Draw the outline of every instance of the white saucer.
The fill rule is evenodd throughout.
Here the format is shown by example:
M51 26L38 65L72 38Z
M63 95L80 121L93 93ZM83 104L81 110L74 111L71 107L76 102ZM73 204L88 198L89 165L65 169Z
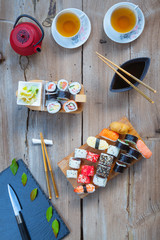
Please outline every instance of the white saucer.
M138 22L135 28L130 32L125 34L121 33L114 32L116 31L112 29L109 19L110 19L110 15L113 8L116 6L118 7L119 6L124 5L124 2L121 2L116 4L109 9L105 15L103 22L103 24L104 30L106 34L109 38L115 42L120 43L128 43L133 41L138 38L141 34L144 28L145 23L145 19L143 13L139 7L138 7L136 11L137 11L138 17ZM135 7L136 7L136 5L132 3L127 2L127 6L128 5ZM126 5L126 2L125 3Z
M60 37L56 32L54 27L55 23L54 25L55 18L53 21L51 28L51 32L53 37L56 42L56 43L65 48L71 49L76 48L84 44L87 40L88 39L91 32L91 24L89 19L87 15L82 11L78 9L74 8L70 8L73 12L80 16L83 14L84 14L83 18L82 19L82 25L79 34L74 37L70 39L65 39L65 40Z

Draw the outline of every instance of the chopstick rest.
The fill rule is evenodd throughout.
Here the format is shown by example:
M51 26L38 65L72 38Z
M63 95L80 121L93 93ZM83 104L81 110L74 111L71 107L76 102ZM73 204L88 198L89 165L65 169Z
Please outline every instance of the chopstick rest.
M44 139L45 144L48 145L53 145L53 141L52 140ZM41 144L41 140L39 139L34 139L33 137L32 142L34 144Z

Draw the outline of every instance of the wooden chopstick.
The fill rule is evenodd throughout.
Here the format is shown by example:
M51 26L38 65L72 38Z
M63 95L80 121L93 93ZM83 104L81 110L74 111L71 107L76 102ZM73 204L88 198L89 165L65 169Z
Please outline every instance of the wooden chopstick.
M144 86L153 92L156 93L156 90L152 88L148 85L144 83L144 82L140 80L136 77L125 70L117 65L118 64L113 63L113 62L102 55L100 53L96 52L97 56L98 55L113 65L123 72L127 75L132 78L136 81Z
M49 169L51 176L52 181L55 193L56 198L59 198L59 196L55 181L53 173L50 162L47 151L46 147L42 133L40 133L41 135L41 137L43 144L46 156Z
M145 98L151 103L153 103L155 102L151 99L140 90L127 79L121 74L116 70L107 62L102 58L103 57L97 56L106 64L115 72L116 72L117 76L118 75L131 86Z
M49 199L51 199L52 198L50 186L49 181L48 171L45 155L44 150L44 146L42 138L42 133L40 133L41 141L41 145L42 149L43 159L45 171L46 178L48 190L49 195Z

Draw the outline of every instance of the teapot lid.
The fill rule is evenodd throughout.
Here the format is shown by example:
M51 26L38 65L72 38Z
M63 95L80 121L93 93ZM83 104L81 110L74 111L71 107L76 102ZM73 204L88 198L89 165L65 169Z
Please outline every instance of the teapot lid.
M11 37L13 41L16 46L22 48L27 47L31 45L33 41L33 37L34 33L32 32L31 28L28 24L24 23L20 23L12 30Z

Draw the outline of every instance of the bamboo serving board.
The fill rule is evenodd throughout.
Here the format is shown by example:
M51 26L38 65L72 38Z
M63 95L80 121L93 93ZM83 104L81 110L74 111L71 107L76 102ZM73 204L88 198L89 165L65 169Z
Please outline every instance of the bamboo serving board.
M76 96L75 94L75 98L72 99L75 100L78 106L78 109L77 110L73 112L69 112L69 114L78 114L82 112L83 110L84 103L86 102L86 95L84 93L84 87L81 83L81 89L80 94L79 92ZM27 105L25 106L32 110L39 111L47 111L47 107L45 105L45 101L43 100L45 96L44 91L45 93L44 88L44 84L48 82L49 81L39 80L31 80L27 82L37 82L42 83L41 100L41 105L39 106L31 106ZM64 111L63 108L57 113L68 113ZM57 81L53 81L56 83L57 83ZM16 95L17 97L17 93L16 91Z
M66 177L66 174L67 170L71 170L72 168L69 167L69 159L72 157L74 157L74 152L73 152L70 154L59 162L58 161L58 165L61 170ZM118 121L126 124L130 127L129 134L137 136L138 138L142 140L138 133L137 132L126 117L124 117ZM107 152L107 150L103 151L98 150L90 147L86 144L85 144L80 147L79 148L99 154ZM95 174L96 172L96 168L98 164L98 162L96 163L91 162L85 159L82 159L81 166L79 170L78 171L78 176L81 171L82 164L83 165L90 165L95 166ZM112 167L111 172L108 178L108 182L110 180L119 174L122 174L112 171L114 167L115 161L116 163L117 158L115 158L114 163ZM74 188L83 184L77 183L77 179L69 179L71 178L67 179L71 184L73 187ZM133 160L130 166L134 164L142 159L142 155L138 160ZM87 193L83 194L78 194L80 198L83 198L87 196L89 194ZM106 140L110 145L116 145L113 142ZM96 137L100 138L105 140L98 135ZM121 137L119 138L122 139L123 139L125 135ZM95 186L96 190L98 187L99 186ZM128 165L127 169L129 167ZM90 182L93 183L93 181Z

